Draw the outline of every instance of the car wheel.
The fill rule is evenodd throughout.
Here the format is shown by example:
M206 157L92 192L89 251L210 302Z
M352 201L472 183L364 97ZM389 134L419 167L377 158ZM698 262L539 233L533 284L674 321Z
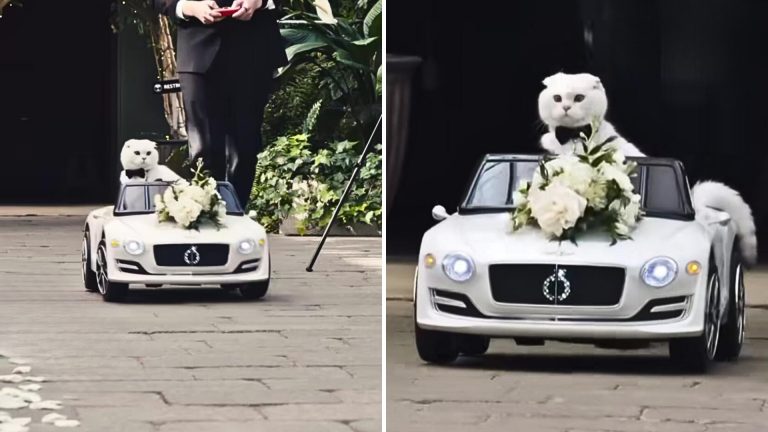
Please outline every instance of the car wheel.
M490 339L489 337L474 335L458 335L458 348L460 353L464 355L475 356L479 356L485 354L489 348L490 343Z
M450 333L422 329L418 326L416 314L416 300L414 297L414 311L413 315L414 319L415 340L418 353L421 359L427 362L441 364L446 364L455 361L459 355L459 348L457 335Z
M82 273L82 277L84 286L87 291L98 291L97 274L91 268L90 236L88 230L84 232L81 257Z
M270 281L268 278L266 281L254 282L241 285L237 288L240 294L244 299L250 300L254 300L263 298L266 294L268 290Z
M101 294L104 301L111 302L117 302L124 298L128 291L128 284L122 283L112 282L109 280L108 273L106 246L103 240L99 245L97 251L97 269L96 273L98 290Z
M669 353L672 360L687 371L701 373L705 372L716 355L719 340L720 324L719 302L720 294L720 285L715 264L710 261L706 297L704 320L704 330L701 335L690 338L680 338L669 340Z
M721 361L733 361L737 360L740 354L744 340L746 323L745 304L745 290L742 258L737 245L734 245L731 256L729 292L729 301L727 315L727 321L722 324L720 331L720 339L716 356L716 360Z
M451 333L427 330L419 328L418 324L415 324L415 336L418 354L422 360L432 363L445 364L450 363L457 359L459 354L459 349L457 336Z

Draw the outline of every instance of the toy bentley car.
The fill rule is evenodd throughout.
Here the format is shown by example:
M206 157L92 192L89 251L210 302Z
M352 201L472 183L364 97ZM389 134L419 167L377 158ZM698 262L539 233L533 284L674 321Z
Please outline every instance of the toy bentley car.
M96 209L89 214L85 223L82 247L82 274L86 290L100 292L105 301L119 301L127 294L130 284L138 284L157 289L165 285L206 286L215 285L227 289L236 289L246 299L262 298L268 290L270 279L270 259L267 235L264 228L245 214L230 183L219 182L217 188L227 207L222 227L202 226L197 230L184 229L173 223L159 223L154 210L154 196L163 193L170 183L161 182L137 182L122 185L116 205Z
M587 343L606 348L644 348L652 342L668 342L670 357L688 370L704 371L713 360L735 360L739 355L744 338L745 318L745 293L742 261L730 215L714 208L706 219L693 211L688 182L681 162L660 158L633 158L639 166L632 180L646 214L628 239L612 245L608 235L597 232L584 234L577 243L550 241L540 229L528 228L510 233L510 212L515 206L513 193L522 181L530 180L539 162L539 156L515 155L488 155L483 159L457 213L449 215L441 205L433 208L433 217L440 222L423 235L414 286L416 344L422 360L439 363L453 362L459 355L482 355L488 350L490 338L514 338L518 345L543 345L546 340Z

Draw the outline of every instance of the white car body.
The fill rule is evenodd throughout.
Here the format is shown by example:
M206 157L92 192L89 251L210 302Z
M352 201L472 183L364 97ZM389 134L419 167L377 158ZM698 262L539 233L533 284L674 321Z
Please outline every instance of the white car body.
M102 207L89 213L84 226L84 267L98 273L97 252L100 243L106 246L106 272L110 282L124 284L137 284L155 286L179 285L188 286L230 285L234 286L258 282L268 282L270 278L270 259L268 238L265 228L242 212L238 205L233 206L239 211L228 212L219 228L209 225L200 226L199 230L185 229L172 222L158 222L157 216L153 211L137 212L115 212L115 206ZM143 253L131 254L125 245L132 240L143 243ZM251 250L239 251L239 245L244 242L252 244ZM228 184L220 183L220 187L232 188ZM235 199L233 194L226 199Z
M466 204L477 185L480 168L460 212L449 215L439 206L433 210L434 217L441 221L425 233L422 240L414 286L415 312L417 329L463 335L479 335L487 337L527 338L602 343L613 340L657 341L699 336L704 332L708 276L711 254L720 282L718 314L720 324L726 321L731 290L731 281L736 279L730 262L736 233L728 214L712 209L710 214L693 216L692 207L688 217L645 217L631 234L632 240L620 241L612 246L607 234L589 233L578 238L578 244L552 242L538 228L526 228L512 233L509 210L473 211ZM610 304L567 304L581 290L585 303L589 303L587 291L600 289L601 280L582 277L576 282L560 279L558 270L565 269L584 275L598 271L599 266L617 269L611 277L623 284L616 302ZM678 264L677 277L666 286L658 288L647 285L641 277L641 268L654 257L669 257ZM475 271L468 280L459 283L447 276L442 264L446 256L458 253L471 257ZM678 161L652 159L657 162L679 167L682 176L677 178L685 209L690 207L688 183ZM480 165L518 160L535 161L535 157L516 155L488 155ZM526 276L540 271L541 277L523 282L508 275L520 274ZM700 263L700 273L692 275L687 273L686 266L692 262ZM564 289L552 291L553 278L569 291L562 300L558 300ZM509 301L510 297L527 301Z

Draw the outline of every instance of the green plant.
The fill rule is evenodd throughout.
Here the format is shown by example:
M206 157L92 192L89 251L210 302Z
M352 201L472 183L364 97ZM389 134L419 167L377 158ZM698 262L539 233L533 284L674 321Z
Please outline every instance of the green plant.
M249 206L249 210L256 210L258 220L269 232L277 232L280 224L290 213L296 193L293 187L294 180L307 178L312 157L307 135L296 135L289 137L279 137L258 156L258 162L256 168L256 176Z
M359 157L356 142L346 141L331 143L328 147L312 151L308 135L302 134L289 137L280 137L259 156L256 180L252 191L250 209L256 211L259 222L271 232L277 232L282 221L289 216L295 216L299 233L319 229L327 224ZM377 145L374 152L369 154L344 206L340 210L338 221L341 225L352 225L356 223L364 223L375 226L381 226L382 209L381 168L381 145Z
M281 71L280 76L288 81L295 79L294 74L301 73L301 66L313 65L319 73L320 87L326 97L328 110L335 110L340 113L335 119L338 132L333 138L340 139L352 137L364 140L381 113L381 89L380 82L382 58L381 36L382 0L377 0L368 8L368 1L358 1L353 7L354 15L338 18L335 24L317 22L319 18L316 14L309 12L303 1L291 1L292 12L288 18L304 22L280 30L289 45L286 51L290 64Z

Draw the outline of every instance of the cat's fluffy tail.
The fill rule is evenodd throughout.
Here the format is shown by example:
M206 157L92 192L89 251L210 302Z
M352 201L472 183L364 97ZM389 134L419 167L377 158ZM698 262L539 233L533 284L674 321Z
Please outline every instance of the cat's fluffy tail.
M719 209L728 213L731 217L736 229L742 256L745 262L750 265L755 263L757 259L757 246L756 229L751 209L738 192L731 188L721 183L713 181L703 181L697 183L692 190L692 197L694 208L698 213L709 207Z

